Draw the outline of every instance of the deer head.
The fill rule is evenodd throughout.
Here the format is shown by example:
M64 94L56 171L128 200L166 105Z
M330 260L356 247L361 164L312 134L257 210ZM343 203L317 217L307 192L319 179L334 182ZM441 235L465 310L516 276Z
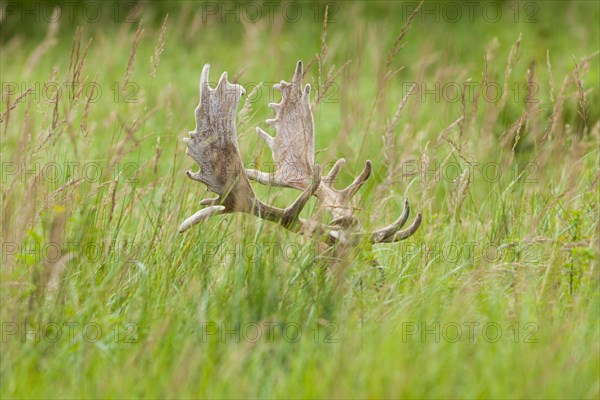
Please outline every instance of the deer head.
M367 160L363 170L348 187L338 190L332 186L345 161L343 158L338 160L327 175L322 177L319 166L314 164L314 122L310 102L310 84L302 88L303 66L299 60L290 83L283 81L273 87L282 93L281 102L268 104L275 112L275 118L265 121L277 132L274 138L259 127L257 133L271 149L276 168L272 174L252 169L244 169L238 148L235 122L237 105L245 92L241 86L227 82L227 73L223 73L215 89L210 88L208 81L209 65L204 66L200 80L200 102L195 111L196 129L189 133L190 137L184 139L188 147L186 152L199 164L200 169L197 173L187 172L189 177L205 184L209 190L217 194L217 198L201 200L200 204L207 206L185 220L178 230L182 232L214 215L237 212L249 213L261 218L281 224L285 228L294 232L317 237L328 244L354 245L363 240L375 243L402 241L416 232L422 220L419 213L408 228L401 230L408 218L410 210L409 201L405 200L404 209L400 217L390 225L371 232L365 232L353 214L352 198L371 174L371 162ZM282 209L265 204L257 198L250 184L250 180L267 185L297 189L303 192L289 207ZM303 219L298 216L312 195L316 196L320 206L332 215L332 221L328 224Z

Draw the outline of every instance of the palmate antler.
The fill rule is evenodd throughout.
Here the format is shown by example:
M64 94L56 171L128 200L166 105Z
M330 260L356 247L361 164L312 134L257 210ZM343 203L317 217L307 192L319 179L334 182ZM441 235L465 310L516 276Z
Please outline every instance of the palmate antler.
M284 81L274 87L282 92L282 102L268 105L276 112L276 117L266 122L277 130L274 138L258 127L257 132L272 150L277 170L272 174L254 170L244 170L238 148L235 121L236 111L240 98L245 92L241 86L227 82L227 74L223 73L216 88L211 90L208 83L209 66L205 64L200 81L200 103L196 109L196 129L185 140L188 146L187 152L200 166L200 171L196 173L186 172L190 178L201 182L218 195L215 199L204 199L199 203L208 206L184 221L179 229L181 233L212 215L236 212L251 213L258 217L279 223L287 229L307 235L316 235L329 244L339 243L353 245L365 239L372 243L393 242L403 240L412 235L420 225L421 217L419 213L409 228L401 230L408 218L410 206L406 199L403 214L392 224L365 234L353 214L351 199L371 174L371 162L367 161L362 172L346 189L338 190L332 186L345 161L341 159L336 162L327 176L321 178L319 168L314 163L314 122L310 104L310 86L302 87L303 64L299 61L290 84ZM302 190L302 194L287 209L280 209L263 203L256 197L248 178L263 184ZM313 194L334 219L327 225L301 219L298 215Z

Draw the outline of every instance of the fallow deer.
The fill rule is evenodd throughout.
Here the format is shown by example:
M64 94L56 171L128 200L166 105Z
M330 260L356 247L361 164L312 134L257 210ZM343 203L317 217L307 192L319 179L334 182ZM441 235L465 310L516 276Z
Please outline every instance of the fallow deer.
M207 206L185 220L178 229L182 232L214 215L238 212L248 213L279 224L290 231L319 238L327 245L351 248L360 242L381 243L398 242L414 234L421 222L421 214L417 214L413 222L408 228L401 230L408 218L410 209L409 202L405 200L403 213L391 225L366 233L353 214L351 200L371 174L371 162L367 160L363 170L348 187L339 191L332 186L345 162L343 158L338 160L327 175L322 177L319 165L315 165L314 138L314 122L310 102L310 84L302 88L303 64L299 60L290 83L283 81L273 87L281 93L281 102L268 104L275 112L275 118L265 121L277 132L274 138L260 128L256 128L257 133L271 149L276 168L272 174L252 169L245 169L239 152L236 129L236 112L240 99L246 92L241 85L228 83L227 72L223 73L216 87L212 89L209 85L209 64L204 66L200 80L200 102L195 110L196 128L184 140L187 144L186 154L192 157L200 166L199 172L187 172L188 177L206 185L209 190L217 194L216 198L200 200L200 204ZM296 189L303 192L289 207L282 209L266 204L259 200L250 184L250 180L266 185ZM319 205L331 215L332 221L327 224L298 216L311 197L316 196Z

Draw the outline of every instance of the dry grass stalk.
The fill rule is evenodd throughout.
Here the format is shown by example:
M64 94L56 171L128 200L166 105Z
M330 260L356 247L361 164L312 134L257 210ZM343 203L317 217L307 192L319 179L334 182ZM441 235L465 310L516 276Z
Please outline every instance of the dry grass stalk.
M135 136L135 132L140 128L143 127L148 120L160 109L163 107L162 104L158 104L150 110L145 114L140 117L135 118L129 126L127 122L131 120L131 118L125 120L120 114L116 114L116 118L119 123L126 134L126 137L137 145L143 139L139 139Z
M578 99L579 105L578 114L581 118L584 124L584 131L587 126L587 109L586 98L585 93L583 87L583 82L581 78L581 73L579 64L575 60L575 66L574 75L577 88L578 92Z
M422 0L408 18L404 24L399 35L395 40L389 53L387 54L384 71L377 75L380 77L377 83L377 89L375 98L372 104L366 124L365 133L370 130L371 124L376 110L380 104L385 92L386 87L385 83L391 79L396 74L404 68L402 67L392 70L391 68L394 58L405 45L405 43L401 43L403 38L405 37L412 22L420 10L424 0ZM364 143L364 135L361 145L361 150Z
M70 57L69 61L69 65L67 69L67 82L69 79L69 72L73 70L74 68L74 62L79 52L80 47L81 33L81 27L77 27L75 33L74 37L72 41Z
M312 103L312 107L315 108L319 105L326 96L329 90L338 76L349 64L352 60L348 60L335 72L335 65L331 67L326 77L324 73L325 66L328 54L327 41L327 28L328 6L326 6L324 16L323 26L321 38L321 48L320 53L315 55L311 60L303 73L302 78L307 73L315 58L317 60L318 68L318 86L319 90L317 90ZM322 81L325 76L325 82Z
M550 100L553 106L553 110L549 118L543 134L541 140L543 144L553 132L555 127L556 122L561 113L563 104L565 99L564 93L564 89L566 85L566 76L557 98L555 100L554 93L555 89L549 50L547 50L546 59L549 78Z
M50 247L56 250L59 253L47 258L44 268L42 284L42 291L46 288L53 290L57 289L59 279L65 264L59 262L62 257L62 251L65 233L67 214L65 208L62 206L55 206L54 209L54 217L53 217L48 238Z
M157 45L155 48L154 56L151 56L151 66L152 68L150 76L154 78L160 61L160 56L164 49L164 45L166 34L167 29L167 25L169 14L167 13L164 20L161 28Z
M248 125L252 115L252 103L259 89L261 89L263 85L262 81L254 87L251 92L247 95L245 99L244 104L238 115L238 123L239 131L242 132Z
M58 22L60 19L60 7L55 6L51 17L49 21L47 32L43 40L31 54L27 60L24 68L27 74L35 68L42 56L52 49L58 42L56 36L59 26Z
M391 50L387 57L385 66L387 71L389 70L393 61L393 60L396 55L405 45L400 43L407 33L410 26L413 20L420 10L421 7L425 0L422 0L408 18L403 26L399 35L394 42Z
M49 76L47 82L47 86L58 86L59 84L57 81L59 73L58 65L54 65L52 71ZM52 105L52 101L46 101L46 107L43 116L41 126L47 126L47 122L53 108ZM54 92L48 94L48 98L53 97ZM59 89L55 89L55 91L57 90Z
M31 111L32 103L31 97L29 97L27 101L27 105L24 112L23 120L21 130L17 147L20 151L16 152L14 161L16 162L20 161L21 157L27 153L28 148L32 142L32 134L34 125L31 119L32 117Z
M122 90L125 90L130 79L134 64L135 60L135 56L137 51L137 47L141 38L141 36L144 30L142 27L142 21L140 21L137 28L131 47L130 54L126 70L122 87Z
M315 98L313 102L313 107L317 106L325 99L328 92L331 87L335 81L335 80L341 73L351 62L351 60L347 60L338 70L334 72L335 68L335 65L331 67L327 75L325 82L321 87L321 90L317 91Z
M59 93L58 91L55 93L55 97L53 102L54 106L52 117L52 120L50 132L55 131L58 124L59 116L58 106L59 102Z
M453 122L440 132L440 134L438 134L438 143L440 138L444 138L446 137L446 133L450 131L456 127L464 118L465 117L461 116Z
M1 99L6 101L6 108L7 108L6 112L1 115L0 118L0 123L5 122L4 124L3 137L5 138L7 137L8 129L8 125L10 118L10 112L13 107L12 107L11 103L10 94L7 94L5 98Z
M72 44L69 66L67 72L67 77L66 81L73 89L71 98L73 103L78 99L82 92L85 85L78 85L80 82L80 77L87 54L93 38L89 39L82 55L81 50L81 43L82 29L78 26ZM79 86L79 91L74 89Z
M85 104L81 120L80 127L82 133L85 138L88 134L88 127L87 123L88 121L90 108L91 100L94 96L95 92L96 84L98 77L97 74L93 82L92 88Z
M461 96L461 111L463 119L460 124L459 127L459 140L462 140L468 119L466 99L467 86L466 86L471 80L469 77L463 84Z
M232 83L238 83L240 79L249 68L249 66L247 65L243 67L242 67L239 72L236 73L232 78Z
M327 47L326 36L327 38L327 26L328 8L328 4L325 8L323 25L321 37L321 52L317 57L318 63L319 85L321 84L321 79L323 75L324 69L324 64L326 63L328 50Z
M534 98L536 91L537 85L535 81L535 61L532 61L529 68L527 72L527 94L525 100L525 107L528 113L531 113L532 108L537 104L537 99Z
M173 112L172 103L171 99L173 91L172 90L172 85L173 84L169 83L167 89L167 93L168 93L166 101L166 121L167 119L166 132L168 136L172 133L173 119Z
M155 177L158 177L157 172L159 162L161 154L162 154L162 148L160 142L160 136L157 136L157 141L155 149L155 157L153 170Z
M549 119L542 138L542 142L546 141L554 131L555 125L558 117L560 116L565 98L564 96L559 96L556 101L555 106L551 115Z
M525 100L525 106L526 118L524 122L525 127L523 132L533 132L535 136L534 140L537 140L541 131L541 127L537 126L531 126L538 120L533 118L531 119L528 117L537 115L541 110L539 106L539 100L535 98L536 93L539 86L535 80L535 60L530 63L529 69L527 71L527 92ZM514 146L513 151L514 153Z
M600 50L598 50L587 56L582 58L581 61L581 65L585 67L586 69L589 65L589 61L596 56L600 54Z
M440 176L447 162L454 153L456 151L454 147L452 149L439 165L432 179L428 179L426 171L431 171L431 159L428 155L429 147L429 143L428 141L425 147L421 154L421 160L420 167L422 172L421 177L421 185L422 197L421 199L422 207L425 207L425 204L430 204L431 198L428 201L427 195L432 187L436 186L440 181ZM455 128L464 118L461 116L438 134L437 142L441 142L442 137L448 140L446 134L448 132Z
M484 50L484 67L482 73L481 83L478 87L474 94L472 105L472 108L469 119L472 121L476 119L477 114L479 106L479 99L481 95L483 88L487 86L488 82L488 52Z
M0 124L6 119L4 134L6 136L7 129L8 125L8 119L11 111L18 106L19 103L28 95L33 91L33 87L29 87L25 92L16 97L14 101L11 101L8 93L6 98L7 110L0 115Z
M53 101L48 103L53 104L52 118L51 127L46 128L47 132L46 136L39 140L38 146L31 153L27 155L27 159L31 159L35 157L40 151L50 144L52 139L58 131L57 128L59 122L58 119L59 114L58 111L58 99L59 95L57 90Z
M452 203L451 210L454 210L453 217L454 221L460 217L460 211L465 199L466 199L471 181L469 171L469 169L465 169L457 181L458 186L457 190L456 195L453 199Z
M493 105L493 107L489 107L484 123L483 132L493 132L493 128L496 124L501 111L504 110L508 99L509 87L509 82L510 76L515 65L518 61L518 51L520 47L521 39L521 33L514 45L512 45L508 57L504 73L504 82L500 100ZM494 143L495 139L491 134L485 142L489 144ZM487 90L487 85L485 89Z
M316 53L309 61L306 65L306 66L303 72L302 78L304 79L308 73L312 66L314 62L318 57L318 56Z
M197 38L200 30L204 26L203 18L206 18L205 14L196 12L189 10L186 11L182 10L180 17L176 26L185 26L188 28L184 30L184 39L189 42L190 42ZM210 23L213 19L213 15L209 15L206 22ZM193 18L190 22L187 19L191 14ZM183 4L187 4L187 2L183 2Z
M117 188L120 176L120 172L116 178L112 181L110 189L110 199L111 199L109 211L108 215L107 226L110 226L114 213L115 206L116 202L116 196Z
M474 165L476 163L475 162L471 160L475 158L473 156L469 154L470 155L465 154L460 143L457 143L450 139L445 133L441 135L441 138L445 140L458 154L460 158L464 160L466 163L470 165ZM459 123L459 128L461 125L461 123Z
M454 150L453 148L439 165L431 179L428 180L427 171L431 171L431 158L426 153L428 150L428 142L421 156L421 186L422 192L421 205L424 209L427 205L430 208L433 198L434 197L428 197L429 191L433 188L438 185L441 180L440 176L447 162L454 154ZM427 213L431 216L431 208Z
M510 127L506 129L500 137L500 139L505 147L512 143L510 160L507 162L510 163L514 158L514 154L515 150L520 138L520 132L526 119L528 114L526 110L524 110L519 117Z
M511 48L505 70L504 77L504 83L503 90L501 98L501 105L503 106L505 105L509 90L508 89L509 79L515 64L518 62L518 53L522 37L522 34L520 34L515 44Z
M69 181L64 184L56 190L51 193L44 198L44 204L42 208L36 215L33 222L34 224L44 212L58 204L65 203L66 198L70 196L71 192L85 180L82 178L77 178ZM62 192L66 192L63 197L62 196L59 200L59 196L64 193Z
M554 81L551 64L550 57L550 51L548 48L546 55L547 69L548 71L549 81L550 99L553 105L555 103L554 92Z
M562 111L562 107L565 99L564 95L559 95L554 105L553 111L549 119L542 138L542 142L545 142L552 133L553 133L556 121Z
M406 105L409 97L415 92L416 84L413 84L402 100L399 104L393 117L388 127L384 136L385 141L384 152L384 157L388 166L388 171L392 172L395 166L395 155L398 151L395 145L394 135L393 134L397 127L399 120L400 114Z

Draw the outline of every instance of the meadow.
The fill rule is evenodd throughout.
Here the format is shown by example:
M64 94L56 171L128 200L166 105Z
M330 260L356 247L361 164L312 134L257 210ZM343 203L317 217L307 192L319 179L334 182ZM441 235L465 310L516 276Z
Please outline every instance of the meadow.
M60 2L60 9L42 1L0 3L1 159L1 329L0 396L4 398L600 398L600 229L599 225L600 165L600 4L590 1L423 2L235 2ZM199 200L214 196L184 173L199 168L185 153L184 137L195 127L194 110L199 101L198 84L203 65L209 63L214 84L223 71L247 90L237 113L238 142L244 164L265 170L272 166L271 152L255 133L273 114L267 103L280 100L272 85L291 78L297 60L303 60L313 92L316 160L327 171L338 157L348 160L335 187L346 187L370 159L374 173L354 198L355 215L368 232L395 220L407 198L424 219L417 233L400 243L361 245L339 265L322 256L316 239L297 235L245 213L215 216L180 235L179 223L199 209ZM299 191L252 184L259 198L280 208L289 205ZM301 216L327 221L313 198Z

